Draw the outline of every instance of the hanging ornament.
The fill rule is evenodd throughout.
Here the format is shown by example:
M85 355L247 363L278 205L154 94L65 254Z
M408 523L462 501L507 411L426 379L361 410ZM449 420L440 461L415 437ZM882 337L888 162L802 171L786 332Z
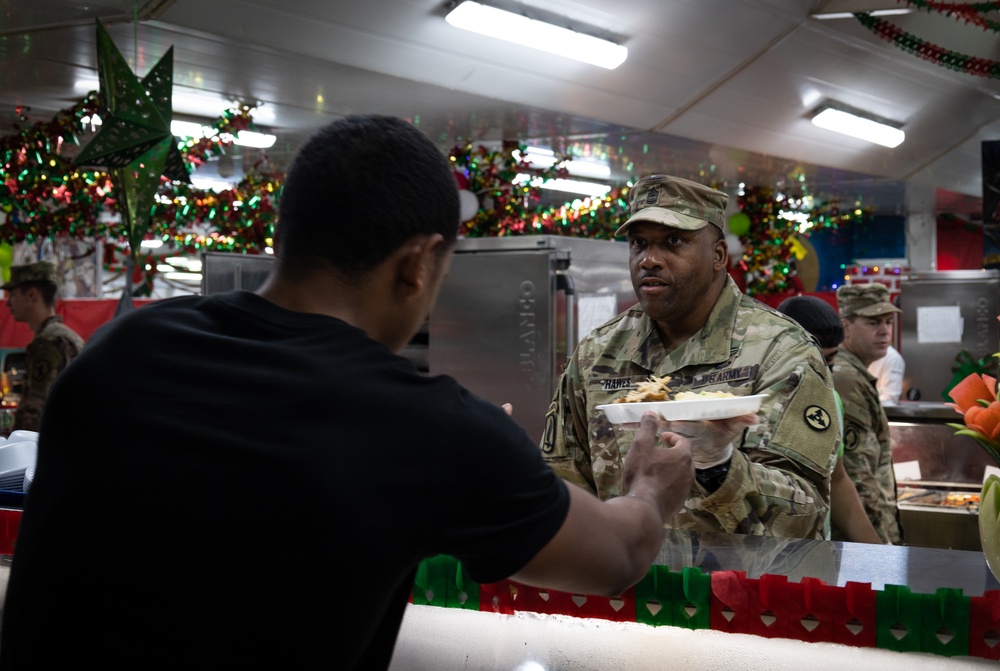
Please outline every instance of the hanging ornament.
M141 82L137 79L101 22L97 20L98 68L101 101L105 109L100 130L74 161L76 165L100 165L110 168L125 168L151 151L162 156L163 165L171 169L170 179L189 181L189 175L182 161L170 128L172 113L171 97L172 89L173 46L169 49Z
M107 166L119 193L118 203L134 260L138 258L140 244L148 228L153 204L161 176L169 170L174 178L190 181L170 129L173 49L169 49L141 83L137 78L101 23L97 20L98 66L102 100L107 110L107 118L94 138L75 160L76 165L86 165L99 162Z
M467 222L475 216L479 209L479 201L475 194L467 189L463 189L459 191L460 215L460 222Z
M106 165L118 191L118 207L130 246L130 267L136 267L142 241L149 226L155 195L162 175L169 171L175 179L190 180L170 128L173 51L170 47L142 82L138 80L98 18L97 24L98 65L101 94L107 117L98 133L76 159L77 166L99 162ZM132 307L132 275L128 272L116 313L130 311Z
M740 262L744 252L744 246L740 238L740 236L732 232L730 232L725 234L725 240L727 244L729 255L730 267L734 266Z

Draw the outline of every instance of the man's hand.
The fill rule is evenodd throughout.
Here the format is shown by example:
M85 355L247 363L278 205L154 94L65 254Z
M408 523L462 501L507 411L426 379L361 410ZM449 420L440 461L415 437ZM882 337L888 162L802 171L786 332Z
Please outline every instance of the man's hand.
M685 437L689 441L695 469L704 469L729 462L733 452L735 442L746 428L755 425L758 421L756 414L747 414L737 417L714 420L706 420L664 421L665 429Z
M683 504L693 483L694 473L690 443L687 438L666 430L666 422L659 419L655 413L647 412L643 416L624 463L624 494L646 499L659 508L664 521L668 520Z

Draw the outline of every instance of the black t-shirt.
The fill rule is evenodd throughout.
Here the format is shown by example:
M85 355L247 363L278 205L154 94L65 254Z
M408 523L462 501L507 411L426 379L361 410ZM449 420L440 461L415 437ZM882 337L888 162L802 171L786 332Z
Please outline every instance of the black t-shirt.
M98 331L53 387L42 422L38 461L17 540L3 617L0 665L4 668L55 668L66 659L137 668L163 667L289 668L314 664L336 668L384 668L388 664L416 566L422 559L443 553L457 557L474 580L493 583L520 569L559 530L569 507L566 487L543 462L536 445L503 410L471 394L450 378L425 375L356 328L334 318L286 311L249 292L163 300L119 317Z

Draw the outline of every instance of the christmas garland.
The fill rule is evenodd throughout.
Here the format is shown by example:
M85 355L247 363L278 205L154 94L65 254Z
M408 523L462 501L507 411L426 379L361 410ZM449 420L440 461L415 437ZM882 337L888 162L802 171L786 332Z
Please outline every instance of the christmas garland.
M15 135L0 137L0 243L32 242L64 236L105 240L105 271L125 273L124 252L129 247L119 224L110 215L117 210L110 175L100 170L84 171L73 166L71 156L82 141L84 120L100 110L95 93L46 122L35 123ZM460 188L475 195L476 211L460 228L465 237L528 235L554 235L610 240L628 217L629 184L617 186L603 196L541 207L541 181L566 177L566 155L544 171L534 170L514 152L527 147L512 143L499 150L463 143L448 152ZM211 251L259 254L272 243L282 176L271 170L266 157L253 166L236 186L218 192L196 189L189 184L162 179L146 237L170 242L180 255ZM741 269L748 277L748 294L757 295L786 291L795 273L790 259L796 227L777 216L780 209L806 213L814 227L834 227L869 215L858 208L842 213L805 199L794 200L755 186L739 197L740 210L750 219L746 231L737 232L742 248ZM190 165L198 165L226 151L225 135L252 127L252 107L244 105L227 110L213 125L220 133L212 139L191 139L180 146L181 157ZM141 296L150 294L158 265L149 257L136 264L137 275L132 278ZM515 184L516 176L527 172L533 181ZM710 186L723 189L726 185L712 182Z
M907 0L907 4L915 5L920 9L932 11L996 32L1000 32L1000 23L991 20L984 15L988 12L1000 10L1000 2L968 3L951 3L922 0Z
M0 225L0 243L32 242L61 235L77 238L105 238L124 241L123 233L110 216L117 210L110 174L101 170L82 170L73 165L72 157L83 138L84 119L91 117L101 109L95 92L75 105L59 112L49 122L37 122L13 135L0 137L0 213L6 216ZM219 240L216 244L230 250L260 252L271 233L268 229L273 222L273 203L281 178L264 168L231 189L218 193L163 179L154 208L154 228L163 240L172 237L181 244L190 244L206 223L215 233L204 237ZM180 145L181 155L189 165L196 166L225 151L235 132L253 127L251 106L243 105L226 110L212 125L220 133L212 138L192 139Z
M533 171L530 162L514 157L515 148L522 157L528 148L522 145L499 151L480 145L467 144L453 147L447 155L453 166L460 188L473 193L479 206L473 217L462 224L460 233L468 237L488 237L537 233L526 223L533 212L537 211L541 195L541 183L550 179L565 178L568 174L563 165L568 158L564 157L543 171ZM532 175L531 181L514 184L519 173Z
M866 28L879 37L920 58L952 70L978 76L992 78L1000 78L1000 64L996 61L967 55L938 46L908 33L888 22L865 13L854 13L855 18ZM965 12L962 16L973 16ZM931 3L925 3L929 8ZM934 3L940 5L944 3Z
M32 243L61 236L79 239L101 239L106 243L105 271L123 273L126 265L113 251L128 248L124 227L113 217L118 210L112 178L107 171L80 169L72 161L84 139L89 120L102 109L96 91L48 120L28 124L15 134L0 137L0 244ZM219 192L197 189L188 184L162 178L153 209L148 237L173 242L178 253L192 253L203 250L260 253L271 244L281 175L271 171L265 158L252 168L236 186ZM239 130L253 129L252 105L237 105L225 111L211 126L218 132L211 138L189 139L179 145L181 157L192 169L225 152ZM139 295L149 295L157 263L138 263L134 280ZM18 109L20 122L28 122L23 110Z

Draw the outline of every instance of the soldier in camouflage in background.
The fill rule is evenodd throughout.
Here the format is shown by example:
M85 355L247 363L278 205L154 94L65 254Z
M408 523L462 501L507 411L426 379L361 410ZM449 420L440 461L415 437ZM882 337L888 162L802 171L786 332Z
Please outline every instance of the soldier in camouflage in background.
M26 372L12 430L37 431L43 407L51 384L67 365L78 355L84 344L83 338L63 323L63 317L54 314L58 283L54 264L42 261L34 263L12 267L9 281L0 287L8 292L6 303L13 320L27 323L35 335L26 348Z
M727 194L688 180L657 174L641 179L630 192L630 217L615 234L628 237L631 280L640 302L584 337L563 372L547 416L541 448L546 460L563 478L594 491L604 500L622 494L622 465L633 431L613 426L596 406L614 401L653 376L670 376L670 391L720 391L738 395L767 394L757 416L711 421L671 422L671 430L690 436L697 477L684 508L667 525L682 529L822 539L829 505L830 476L840 442L831 374L813 338L795 322L741 292L728 274L729 256L723 229Z
M834 360L833 372L836 388L844 403L844 465L858 493L866 512L876 531L885 543L901 544L903 540L897 505L896 485L893 467L888 420L881 404L875 378L866 369L872 362L884 356L891 342L895 314L901 311L890 302L888 288L881 284L841 286L837 292L839 313L845 330L844 340ZM844 540L843 533L834 524L831 531L831 540Z

